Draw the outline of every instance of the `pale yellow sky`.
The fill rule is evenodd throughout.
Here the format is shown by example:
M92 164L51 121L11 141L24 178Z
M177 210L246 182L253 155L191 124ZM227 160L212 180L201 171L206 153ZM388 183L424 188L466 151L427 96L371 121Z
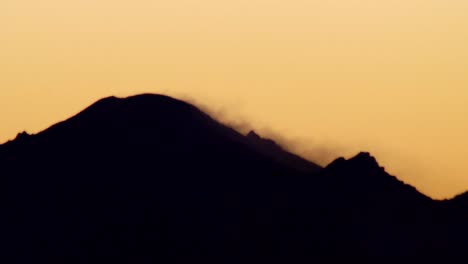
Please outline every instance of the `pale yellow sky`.
M261 132L282 135L295 151L326 163L338 155L350 156L361 150L371 151L387 170L427 194L437 198L449 197L468 189L468 0L332 0L242 0L230 1L208 0L175 0L167 1L133 0L1 0L0 5L0 143L12 138L20 131L37 132L76 113L99 98L111 95L124 96L143 92L164 93L205 105L225 120L238 123L245 121Z

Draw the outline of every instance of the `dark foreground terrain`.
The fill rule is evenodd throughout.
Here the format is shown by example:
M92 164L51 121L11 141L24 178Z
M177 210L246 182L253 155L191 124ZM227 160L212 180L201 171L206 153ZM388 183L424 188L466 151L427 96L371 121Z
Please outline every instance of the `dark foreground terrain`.
M464 263L462 256L468 256L468 194L445 201L435 201L386 173L369 153L361 153L348 160L341 158L324 168L287 152L270 140L264 139L253 132L246 136L220 124L189 104L161 95L141 95L122 99L112 97L101 100L77 115L36 135L21 134L14 140L0 146L0 256L4 263L172 263L356 263L425 263L439 261L443 263Z

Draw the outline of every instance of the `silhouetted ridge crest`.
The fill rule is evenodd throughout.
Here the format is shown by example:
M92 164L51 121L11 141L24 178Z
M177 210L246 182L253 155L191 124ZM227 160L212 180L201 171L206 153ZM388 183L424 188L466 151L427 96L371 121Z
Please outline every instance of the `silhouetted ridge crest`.
M114 144L121 140L126 142L148 140L154 141L163 140L154 138L158 135L168 138L178 136L182 138L190 137L190 133L194 133L193 138L204 130L208 133L219 133L232 134L232 132L227 132L228 128L224 127L194 106L182 101L163 95L144 94L125 98L110 97L101 99L73 117L63 122L56 124L40 134L39 139L48 140L57 139L62 142L88 142Z
M354 197L354 201L363 204L367 203L376 204L385 204L393 206L413 206L416 204L426 205L432 199L419 192L416 188L401 181L397 178L387 173L384 168L380 166L374 157L367 152L362 152L349 159L338 158L325 168L325 175L330 178L333 183L340 187L339 191L341 195L345 194L350 197Z
M142 114L151 115L157 112L161 114L173 114L174 112L193 111L201 114L202 112L193 106L187 103L165 95L149 94L144 94L140 95L132 96L124 98L120 98L113 96L102 99L93 104L75 116L74 118L80 118L84 116L101 116L106 114L111 115L126 111L131 115L131 111L138 111L138 114ZM132 113L137 115L137 112Z
M284 164L289 167L298 169L298 170L303 172L310 173L316 172L321 169L321 167L308 161L301 157L289 152L282 147L274 141L267 138L263 138L254 131L252 130L245 136L249 141L249 143L253 145L258 152L274 160L279 163Z
M279 148L283 149L283 147L279 145L274 141L270 139L266 138L264 138L259 135L254 131L252 130L247 134L247 138L253 140L251 141L258 143L256 144L261 144L265 146L268 146L272 148Z
M261 140L261 138L256 132L252 130L253 131L250 131L247 135L247 137L252 139L255 140Z
M25 131L24 132L18 133L15 139L16 140L21 140L28 139L31 135Z
M465 210L466 207L468 207L468 191L467 191L453 197L452 199L445 200L445 202L449 204L454 205L464 210Z
M353 157L347 160L342 157L338 158L328 165L327 168L334 170L350 169L351 168L355 170L369 171L378 172L385 172L384 168L380 166L374 157L370 153L366 152L361 152Z
M361 152L351 159L349 160L352 162L360 166L365 167L371 167L375 168L376 167L380 167L376 159L368 152Z
M99 256L112 256L99 263L167 263L163 257L185 256L176 263L206 263L200 256L226 256L230 261L273 263L282 256L287 264L313 256L304 263L320 263L331 258L330 263L362 262L365 258L377 263L385 257L397 257L400 264L411 254L421 256L433 253L465 253L468 246L466 205L435 202L387 173L369 153L363 152L349 159L338 158L324 169L287 151L270 139L264 138L254 131L243 135L217 122L194 106L167 96L146 94L124 98L110 97L98 101L75 116L36 135L20 134L14 142L20 143L0 147L0 206L2 213L0 220L0 249L16 256L29 256L18 261L3 261L7 263L42 263L33 256L45 255L49 257L64 256L56 261L62 263L90 263ZM229 263L221 260L215 263Z
M286 167L293 168L306 172L313 172L321 169L318 165L288 152L271 140L262 138L253 131L248 136L243 136L231 128L223 125L192 105L165 95L144 94L125 98L109 97L99 100L81 112L69 119L53 126L33 138L42 144L53 144L61 148L72 145L81 147L88 146L92 147L113 145L121 143L132 144L145 144L148 148L152 147L165 146L169 147L168 143L173 142L173 148L182 147L186 149L189 145L191 150L201 144L220 144L219 140L245 148Z

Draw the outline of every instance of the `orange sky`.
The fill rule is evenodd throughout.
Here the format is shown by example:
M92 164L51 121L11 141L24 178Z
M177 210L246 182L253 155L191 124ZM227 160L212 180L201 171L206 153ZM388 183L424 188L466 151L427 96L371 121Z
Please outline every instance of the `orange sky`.
M86 0L74 1L52 0L1 0L0 5L0 143L12 138L20 131L37 132L76 113L99 98L111 95L124 96L143 92L164 93L205 105L221 119L237 123L248 122L261 132L271 135L282 135L295 151L326 164L335 156L350 156L361 150L371 151L388 171L435 198L449 197L468 189L468 1L464 0L335 0L331 1L299 0L242 0L230 1L208 0L175 0L167 1L133 0Z

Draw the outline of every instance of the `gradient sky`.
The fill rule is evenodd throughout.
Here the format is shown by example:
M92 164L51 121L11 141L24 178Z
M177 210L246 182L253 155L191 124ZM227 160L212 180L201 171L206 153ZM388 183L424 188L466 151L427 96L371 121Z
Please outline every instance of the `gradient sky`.
M362 150L371 151L388 171L432 197L443 198L468 190L468 1L464 0L287 0L242 0L230 1L208 0L173 0L169 1L143 0L0 0L0 143L12 138L20 131L37 132L76 113L99 98L112 95L123 96L146 92L169 94L205 106L219 118L245 129L244 122L262 133L280 138L293 150L325 164L340 155L351 156Z

